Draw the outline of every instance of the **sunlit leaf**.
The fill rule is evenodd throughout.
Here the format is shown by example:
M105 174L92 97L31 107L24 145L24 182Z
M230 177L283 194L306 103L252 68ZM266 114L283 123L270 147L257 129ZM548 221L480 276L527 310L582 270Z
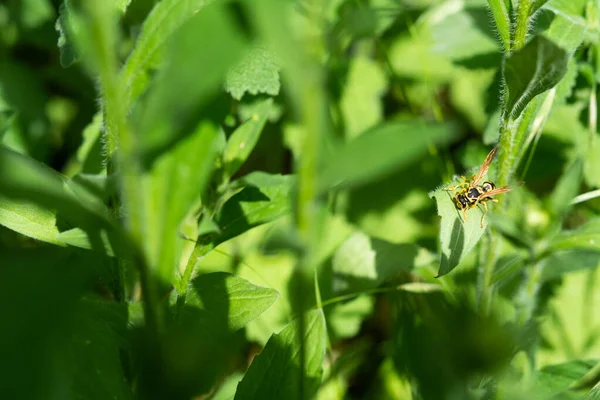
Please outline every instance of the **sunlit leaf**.
M337 250L332 258L333 278L333 287L335 292L360 292L380 285L384 280L397 273L411 271L418 263L418 258L421 249L412 243L402 244L397 244L370 237L360 232L356 232L345 241Z
M452 192L438 189L430 194L430 197L435 199L437 204L438 214L441 217L439 238L441 246L441 261L438 276L445 275L454 269L468 254L479 241L485 229L481 227L481 219L483 215L482 207L477 206L467 211L467 221L463 221L461 211L457 207L452 197Z
M351 60L348 74L347 83L342 94L340 105L345 124L345 133L348 138L353 138L370 128L381 121L383 114L383 104L381 103L382 97L387 88L387 79L382 67L374 61L365 57L356 57Z
M596 250L600 252L600 218L596 217L588 221L582 226L575 230L561 232L558 236L553 239L551 245L552 249L569 250L579 249L582 250Z
M51 210L23 200L15 201L4 197L0 197L0 224L14 231L37 240L61 246L66 246L57 236L59 231L56 225L56 214Z
M242 60L232 67L227 74L225 84L225 90L231 93L232 97L239 101L246 92L252 95L263 93L273 96L278 95L280 90L279 65L272 50L265 46L253 46L242 59Z
M569 391L569 386L584 375L594 364L592 361L576 360L565 363L547 366L535 372L534 378L534 382L537 392L541 396L548 399L556 397L561 394Z
M216 220L222 232L215 239L217 244L236 236L254 227L274 220L291 212L290 196L295 180L295 176L273 175L256 171L233 183L244 187L242 191L227 201L217 216Z
M317 390L321 382L326 343L325 319L321 310L314 310L306 313L305 330L301 335L304 342L305 358L304 383L300 383L300 345L298 341L300 327L298 319L287 325L285 329L270 338L260 355L256 356L237 388L235 399L268 399L275 398L298 399L311 398Z

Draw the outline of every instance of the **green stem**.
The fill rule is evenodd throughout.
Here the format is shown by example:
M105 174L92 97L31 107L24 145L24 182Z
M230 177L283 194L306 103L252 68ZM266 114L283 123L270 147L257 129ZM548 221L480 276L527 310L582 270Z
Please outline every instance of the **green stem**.
M514 33L513 46L513 51L521 49L525 44L528 31L529 27L529 18L531 6L531 0L519 0L517 7L516 24Z
M128 215L126 222L130 247L132 251L134 264L139 270L144 301L144 309L146 325L152 335L158 335L162 328L163 324L158 293L158 285L153 276L141 249L142 222L138 211L143 208L143 200L139 184L140 169L135 151L136 147L135 139L126 118L127 112L123 99L123 92L118 75L118 62L116 57L117 37L117 23L113 7L108 3L89 0L83 3L83 10L86 16L88 39L85 44L89 47L89 66L98 73L100 90L103 101L103 109L105 124L105 137L108 166L118 165L122 178L122 200Z
M492 13L504 50L508 53L511 51L510 32L510 17L508 8L506 2L503 0L488 0L488 4Z

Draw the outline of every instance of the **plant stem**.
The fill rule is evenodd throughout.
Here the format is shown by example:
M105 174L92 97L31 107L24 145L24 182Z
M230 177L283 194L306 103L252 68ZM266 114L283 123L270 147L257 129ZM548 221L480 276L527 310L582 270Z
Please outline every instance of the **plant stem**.
M503 0L488 0L488 4L493 15L500 38L505 51L508 53L511 51L510 28L510 17L506 2Z
M119 81L116 55L117 35L117 24L112 5L106 2L99 2L88 0L83 3L86 18L88 35L85 43L89 51L89 66L99 75L99 84L103 105L107 162L111 169L118 164L122 179L122 194L123 204L128 213L126 221L130 247L132 251L134 264L139 270L144 300L145 322L152 336L158 335L162 328L162 318L157 291L158 288L141 248L142 223L139 212L143 207L139 180L140 170L135 151L136 145L134 136L127 122L127 111L123 100L123 91Z
M512 50L517 50L521 49L525 44L528 31L529 27L529 19L531 4L531 0L519 0L517 7L516 24L514 34Z

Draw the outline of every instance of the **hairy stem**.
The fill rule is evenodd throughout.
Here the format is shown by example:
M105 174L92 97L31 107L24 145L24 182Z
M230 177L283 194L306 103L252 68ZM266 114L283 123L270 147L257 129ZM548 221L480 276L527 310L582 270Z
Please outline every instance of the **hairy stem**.
M529 27L529 18L531 6L531 0L519 0L517 5L516 22L514 33L513 44L513 51L521 49L525 44L528 31Z
M508 53L511 51L510 16L509 10L507 4L504 0L488 0L488 4L492 13L501 42L505 51Z

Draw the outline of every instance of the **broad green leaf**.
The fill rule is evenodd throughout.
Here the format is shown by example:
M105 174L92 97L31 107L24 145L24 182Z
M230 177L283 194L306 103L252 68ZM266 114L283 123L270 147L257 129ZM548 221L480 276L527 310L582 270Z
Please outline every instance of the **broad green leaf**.
M568 15L573 16L581 16L584 14L587 0L550 0L545 4L545 8L553 10L557 10ZM536 0L536 2L543 2L543 0Z
M70 355L72 359L74 376L71 389L73 398L83 398L91 400L104 400L109 392L112 399L125 400L134 398L131 388L126 379L122 361L120 351L128 347L126 340L128 321L127 308L125 303L107 302L92 300L82 300L76 315L77 325L69 346Z
M234 400L235 392L239 383L243 377L243 373L237 372L227 377L212 398L212 400Z
M254 148L266 123L268 116L272 106L272 99L267 99L260 104L250 119L238 127L232 134L227 142L226 148L223 153L223 177L224 181L228 181L238 170L248 157Z
M59 231L56 225L56 214L51 210L25 200L13 200L0 196L0 224L14 231L37 240L61 246L66 246L57 236Z
M562 398L559 395L569 391L570 385L583 376L594 364L592 361L576 360L565 363L547 366L535 372L534 379L534 386L537 394L543 399Z
M245 45L244 38L227 8L216 3L200 10L171 37L167 62L157 75L151 89L134 110L133 118L141 135L140 144L144 165L148 165L159 154L179 139L187 135L198 123L199 112L209 105L210 100L221 90L225 69L238 59ZM172 3L171 1L158 4Z
M238 235L254 227L274 220L291 212L291 193L296 177L289 175L273 175L257 171L231 183L240 186L244 189L227 201L217 216L216 221L222 232L213 240L215 245Z
M326 329L324 317L321 310L314 310L307 313L305 317L305 331L299 335L304 342L305 360L304 372L305 380L301 385L300 378L300 345L298 341L300 325L298 320L291 322L280 333L272 335L260 355L256 356L239 385L236 392L235 400L254 399L301 399L312 398L321 383L326 346Z
M333 154L324 167L319 182L320 191L325 192L333 188L337 189L357 187L377 178L381 178L414 162L426 153L429 146L448 143L456 136L457 126L450 124L436 125L418 121L387 123L374 128L350 142Z
M512 119L517 119L525 108L533 98L558 84L567 71L569 58L569 54L544 36L536 36L522 48L510 54L506 59L504 64L503 73L506 85L506 110Z
M435 199L437 205L438 215L441 217L439 238L441 247L441 261L437 277L447 274L460 264L477 243L486 229L481 227L481 219L483 215L482 207L477 206L471 209L466 212L468 220L464 222L461 213L454 201L451 191L446 191L441 188L429 194L430 198ZM450 185L454 185L453 181Z
M201 311L204 317L210 319L211 323L225 327L230 331L237 331L266 311L277 299L279 295L275 290L254 285L246 280L234 275L222 272L216 272L199 276L192 281L191 288L186 297L186 309L192 309L196 312Z
M0 194L15 199L24 199L48 210L52 213L59 213L61 217L76 225L84 227L103 226L106 222L106 216L99 212L97 202L87 202L95 196L88 193L84 195L87 191L74 182L69 182L61 175L52 169L28 157L0 146L0 169L4 173L0 175ZM87 201L81 201L82 197Z
M418 263L418 258L421 249L413 244L396 244L370 237L360 232L356 232L345 241L337 250L332 258L333 280L334 292L359 292L378 286L385 280L396 273L411 271Z
M383 116L383 110L382 97L386 90L388 85L387 78L382 67L376 62L363 56L353 57L350 63L347 82L344 88L340 102L340 107L344 120L346 137L352 139L381 121Z
M587 27L585 20L581 16L569 14L552 7L545 7L535 16L535 23L538 27L533 27L533 31L540 30L543 26L543 35L569 54L573 54L583 41Z
M551 209L555 215L561 216L570 208L571 202L579 193L579 190L581 183L583 168L583 162L579 159L575 159L566 169L560 178L550 196L549 201Z
M126 61L121 74L121 79L127 94L126 104L131 105L145 90L149 81L148 73L163 61L164 52L172 39L172 35L183 25L197 13L201 10L213 0L193 0L189 1L171 0L159 1L144 21L141 32L138 38L134 49Z
M152 169L142 178L145 195L143 215L147 225L143 242L151 266L156 269L163 279L169 280L179 261L179 257L185 240L181 234L180 227L184 218L200 197L210 178L216 155L215 149L218 132L218 128L209 123L200 123L193 134L180 141L173 147L156 159Z
M280 85L279 71L280 66L272 49L262 45L256 45L251 48L243 57L241 61L234 65L227 73L225 83L225 90L231 94L236 100L241 100L244 94L248 93L252 95L263 93L273 96L279 95Z
M596 217L588 221L582 226L575 230L561 232L558 236L553 239L550 246L554 249L563 250L571 250L575 249L584 250L596 250L600 252L600 218Z

